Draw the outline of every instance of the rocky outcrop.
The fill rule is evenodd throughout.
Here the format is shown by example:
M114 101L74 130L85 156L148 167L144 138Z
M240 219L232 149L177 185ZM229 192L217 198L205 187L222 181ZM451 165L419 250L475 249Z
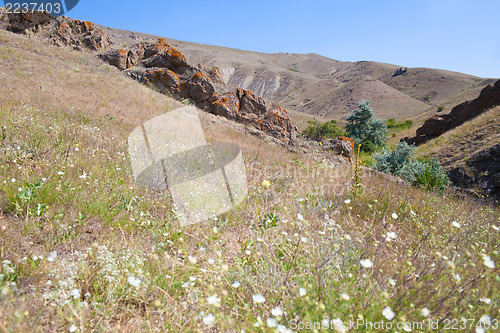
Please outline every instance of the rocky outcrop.
M396 71L392 76L394 77L403 75L407 74L408 70L408 68L402 68L402 67L397 70Z
M334 138L323 144L323 148L337 155L343 156L350 160L354 159L354 142L351 138L342 136L343 137Z
M462 188L471 189L476 189L480 192L482 196L493 201L498 205L500 202L500 144L493 145L494 146L479 152L472 157L462 166L454 168L447 172L447 175L454 184Z
M7 14L8 23L7 24L7 30L17 33L27 34L28 33L43 33L48 36L53 43L60 46L68 46L79 50L86 48L96 51L104 49L112 45L111 38L94 24L87 21L73 20L66 17L62 17L56 18L45 12L24 13Z
M475 117L483 113L489 109L497 105L500 105L500 79L493 85L489 85L483 88L478 98L465 102L454 107L449 114L443 115L435 115L426 121L416 132L416 136L412 138L404 138L400 141L405 141L410 144L414 144L419 145L439 136L449 130L454 128Z
M94 51L105 49L112 45L110 37L92 23L88 21L73 20L68 18L64 18L57 19L54 33L52 35L52 40L54 44L61 46L68 46L80 50L85 47Z
M31 33L36 33L40 31L43 27L48 25L52 23L56 18L45 12L35 12L33 13L12 13L6 14L8 21L7 26L7 30L11 31L11 32L24 34Z
M238 89L234 92L228 92L219 87L223 83L221 71L216 67L206 70L203 65L194 66L190 64L182 53L161 38L155 43L144 44L139 43L127 49L113 50L101 53L98 57L121 70L125 70L132 77L163 92L167 91L175 97L182 99L189 99L202 109L213 114L251 125L259 133L264 133L279 139L286 144L291 144L295 141L298 130L289 117L286 111L278 105L273 105L267 101L248 90Z

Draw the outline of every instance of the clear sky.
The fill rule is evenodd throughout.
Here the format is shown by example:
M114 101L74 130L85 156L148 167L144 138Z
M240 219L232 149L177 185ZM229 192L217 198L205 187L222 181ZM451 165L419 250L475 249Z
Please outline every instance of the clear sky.
M231 0L154 0L150 1L112 0L81 0L76 8L69 13L69 17L92 21L110 27L153 34L180 40L262 52L316 53L342 61L355 61L366 60L383 62L408 67L429 67L461 72L484 77L500 78L500 0L290 0L286 1L264 0L247 1Z

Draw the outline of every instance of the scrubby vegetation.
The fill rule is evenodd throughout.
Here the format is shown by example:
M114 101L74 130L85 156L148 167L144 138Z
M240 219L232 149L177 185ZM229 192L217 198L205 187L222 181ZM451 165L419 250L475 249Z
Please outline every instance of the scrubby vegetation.
M134 184L127 153L127 135L144 121L181 105L128 79L89 56L40 44L36 40L0 33L0 53L7 58L0 66L6 80L1 81L0 124L3 134L0 143L0 190L6 198L0 216L0 331L25 332L157 332L234 332L289 332L329 326L333 332L404 331L439 332L451 327L466 327L465 331L497 330L500 305L499 247L500 239L499 212L478 203L445 197L391 181L366 169L357 170L355 179L349 165L336 165L311 154L294 153L220 122L214 117L200 114L209 141L229 141L241 145L247 169L249 196L242 205L226 214L182 229L175 218L174 209L166 193L143 190ZM21 83L15 72L29 73ZM70 69L78 63L78 74Z
M340 127L337 124L336 120L332 120L322 123L315 119L308 121L309 125L302 133L312 140L319 141L330 138L333 138L345 135L345 131Z
M391 118L392 119L388 119L386 124L388 129L396 130L409 129L413 125L413 121L411 120L407 120L403 122L397 122L395 119Z
M450 182L444 170L438 161L431 159L415 159L415 146L410 146L405 142L399 142L392 151L387 151L381 154L375 156L375 167L382 172L400 177L408 181L414 185L423 187L427 189L433 189L444 190L450 183Z

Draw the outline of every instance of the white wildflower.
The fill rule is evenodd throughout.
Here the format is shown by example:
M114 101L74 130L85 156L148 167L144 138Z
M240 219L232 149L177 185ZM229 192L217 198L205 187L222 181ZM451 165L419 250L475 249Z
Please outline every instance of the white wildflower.
M489 298L481 298L480 301L486 304L491 304L491 299Z
M197 258L193 256L188 256L188 259L191 264L195 265L197 262Z
M297 217L300 221L303 221L304 219L303 215L300 213L299 214L298 212Z
M64 175L64 172L60 171L59 170L58 175Z
M214 324L216 319L210 312L209 314L204 317L203 318L203 323L208 326L210 326Z
M87 175L85 171L84 171L82 175L79 176L80 179L84 179L85 181L87 179Z
M232 287L237 288L240 286L240 282L239 281L235 281L232 285Z
M80 297L80 290L78 289L74 289L69 293L69 297L73 297L75 299L79 299Z
M69 332L73 333L71 332L76 332L78 330L77 326L73 324L73 325L70 326L69 331Z
M387 306L387 307L383 309L382 314L387 320L391 321L395 316L395 315L390 306Z
M271 310L272 315L276 317L279 317L283 315L283 312L279 306L276 307Z
M394 212L392 214L392 218L394 219L398 219L398 214Z
M389 277L388 282L389 284L393 286L397 285L396 284L396 281L394 279L390 278Z
M351 202L351 200L349 199L347 199L345 200L344 201L345 204L350 204Z
M344 293L341 294L341 299L345 301L349 301L350 300L350 296L348 294Z
M274 328L278 326L278 324L276 320L277 319L272 318L268 318L267 321L267 326L271 328Z
M132 275L128 277L128 283L137 288L139 287L142 281L138 278Z
M257 295L253 295L252 298L254 303L263 303L267 300L260 294L255 294Z
M480 317L479 322L485 325L486 326L491 326L492 322L490 316L486 315L485 313L484 315Z
M493 269L495 268L495 264L488 255L484 254L482 256L484 263L485 266L489 268Z
M369 268L373 267L373 262L369 259L365 259L360 261L361 266L365 268Z
M421 315L424 317L428 317L430 314L430 310L426 307L425 307L421 309Z
M56 260L57 256L57 251L53 251L52 253L51 251L47 257L47 261L52 262L54 262Z
M452 224L452 226L456 228L460 228L461 226L457 221L453 221Z
M307 293L306 289L302 287L300 288L299 289L299 295L301 296L305 296Z
M309 240L305 237L301 237L301 241L304 243L307 243L308 241Z
M213 305L217 307L220 307L220 303L221 299L217 297L217 295L215 294L207 298L207 302L209 305Z

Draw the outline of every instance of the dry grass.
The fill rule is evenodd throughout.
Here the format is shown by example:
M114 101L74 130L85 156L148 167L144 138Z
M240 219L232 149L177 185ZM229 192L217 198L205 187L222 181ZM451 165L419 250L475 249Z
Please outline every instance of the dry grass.
M477 153L495 145L500 141L500 106L498 106L456 128L445 133L439 137L420 146L416 152L421 156L435 158L439 160L445 168L450 169L456 167Z
M315 154L294 153L246 133L241 126L201 113L201 118L209 141L232 141L243 147L250 195L240 207L204 223L180 229L166 195L147 191L133 185L125 142L131 128L180 104L136 83L87 54L46 46L37 41L0 32L1 82L0 125L3 129L0 144L0 191L10 203L6 213L0 215L0 330L19 332L64 331L140 332L185 331L213 332L298 330L298 323L363 319L373 322L388 321L388 306L395 315L390 323L422 322L422 331L431 331L428 323L438 321L442 330L450 319L495 320L499 319L499 212L478 204L440 196L388 180L385 176L363 169L361 176L362 191L352 192L352 170L346 165L335 165ZM348 331L379 331L362 326ZM431 312L427 318L421 314L425 307ZM258 294L266 300L260 304Z

